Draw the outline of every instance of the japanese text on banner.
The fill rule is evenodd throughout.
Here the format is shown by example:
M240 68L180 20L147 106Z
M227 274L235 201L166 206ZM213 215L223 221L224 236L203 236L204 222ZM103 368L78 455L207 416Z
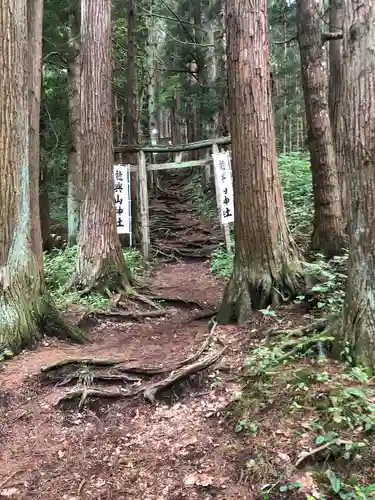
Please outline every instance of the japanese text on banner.
M130 190L130 186L129 165L114 165L114 190L116 214L116 225L118 234L128 234L131 232L130 227L130 220L131 214L130 205L131 203L129 194Z
M220 211L220 219L222 224L226 224L234 222L234 208L233 191L231 165L229 153L212 154L213 160L214 172L216 179L216 186L219 191L218 198L218 208Z

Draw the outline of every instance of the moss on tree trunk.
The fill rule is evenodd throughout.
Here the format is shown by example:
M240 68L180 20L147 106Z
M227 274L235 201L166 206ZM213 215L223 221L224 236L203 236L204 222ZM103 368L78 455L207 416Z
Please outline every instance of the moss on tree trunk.
M44 334L51 334L61 337L84 341L84 336L58 313L46 289L43 274L43 265L39 211L39 103L40 90L43 2L39 0L29 1L29 33L27 28L26 2L11 2L4 0L0 5L0 66L2 70L2 77L0 85L0 114L3 118L0 133L1 152L0 157L0 349L9 348L16 354L24 347L32 344ZM28 52L33 53L34 57L28 58ZM26 50L29 44L31 51ZM29 114L30 120L25 119Z
M19 271L13 274L4 268L1 277L0 302L0 355L3 348L8 348L15 354L19 352L25 347L31 346L44 335L55 336L61 339L70 339L81 343L85 341L85 337L81 331L65 318L61 314L57 309L44 285L43 280L36 267L30 274L32 267L28 266L26 272Z

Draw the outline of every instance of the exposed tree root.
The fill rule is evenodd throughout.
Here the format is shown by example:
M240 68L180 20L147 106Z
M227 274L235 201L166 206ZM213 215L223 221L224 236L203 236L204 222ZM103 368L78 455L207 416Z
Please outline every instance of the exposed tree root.
M160 309L156 310L142 311L127 312L129 311L111 311L107 312L103 311L92 311L88 313L88 316L104 317L109 318L129 319L141 321L146 318L150 318L161 317L167 315L167 311Z
M85 387L71 391L59 398L56 404L57 406L65 401L70 401L76 399L80 399L79 406L81 407L89 397L94 398L122 398L133 397L143 393L144 398L154 404L156 400L156 394L169 387L178 381L191 375L202 371L213 365L223 354L227 347L223 347L220 351L209 354L199 360L182 367L176 371L172 371L167 377L157 382L146 385L127 391L122 390L118 391L111 391L95 389L90 387Z
M196 352L187 358L169 367L149 367L130 364L128 360L99 360L87 358L83 359L63 359L42 369L43 378L49 382L58 382L58 385L66 385L75 380L82 382L82 387L77 387L61 397L57 403L79 399L80 407L89 398L97 397L116 398L133 397L143 393L143 397L154 404L157 393L171 386L178 381L209 368L222 356L227 347L203 355L215 339L216 322L214 323L207 337ZM130 389L104 390L90 386L94 381L101 382L129 382L134 385ZM144 380L157 375L167 375L162 379L155 382ZM141 384L142 380L146 383Z
M166 303L175 304L180 304L190 306L195 306L199 308L199 309L203 309L203 305L199 302L194 300L188 300L178 297L173 297L158 295L153 295L148 297L150 300L155 301L161 301Z
M140 302L150 306L155 309L157 310L161 310L162 308L151 298L141 294L134 290L128 292L128 296Z
M271 305L274 309L281 304L288 301L304 288L305 280L300 267L296 264L295 269L291 264L289 267L285 265L280 268L277 273L270 268L260 269L256 269L248 268L240 262L240 256L235 264L233 274L227 285L222 303L217 316L218 322L222 324L235 323L244 323L250 319L253 310L257 310L266 308Z
M115 367L118 371L142 375L148 375L150 376L164 374L180 368L185 365L193 362L197 360L209 346L211 342L215 340L215 334L217 323L214 322L207 337L197 351L192 355L178 363L168 367L151 367L135 365L129 363L133 360L109 359L77 358L69 358L60 360L41 369L41 373L55 372L60 368L67 367L71 370L75 370L76 371L85 366L91 366L101 368Z
M144 398L148 400L152 403L155 403L156 399L156 394L162 390L167 388L179 380L183 379L192 374L200 372L214 364L223 354L227 347L224 347L220 352L212 353L197 361L193 363L187 365L174 372L171 373L168 377L145 388L143 391Z
M331 332L331 326L336 323L338 319L337 316L330 314L318 319L307 325L299 328L291 329L280 329L270 330L267 334L273 337L278 335L289 338L299 337L313 333L318 333L325 332L328 328Z

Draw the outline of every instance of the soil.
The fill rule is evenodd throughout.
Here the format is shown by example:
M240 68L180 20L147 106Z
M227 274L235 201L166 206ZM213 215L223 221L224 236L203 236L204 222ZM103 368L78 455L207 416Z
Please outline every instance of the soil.
M62 405L56 403L77 384L82 387L86 380L75 380L69 385L47 383L40 374L43 368L62 359L77 358L107 359L130 362L134 365L161 367L175 365L196 353L213 330L204 312L214 313L222 298L225 282L210 275L208 257L221 241L219 228L201 220L183 197L177 184L170 183L167 194L163 189L152 203L154 253L165 260L154 267L147 289L141 293L182 299L187 302L164 302L165 316L124 321L100 319L88 330L89 344L80 346L53 339L44 339L34 348L0 365L0 498L22 500L207 500L306 499L319 489L310 469L294 467L302 451L311 450L316 436L309 425L318 417L313 402L328 390L321 382L306 386L306 408L302 414L286 410L299 394L294 385L284 383L287 367L282 367L270 385L261 387L254 381L244 387L246 358L257 347L265 346L271 328L296 328L310 323L311 319L302 306L279 307L276 318L257 312L246 326L216 326L215 341L227 347L221 358L206 370L186 377L157 395L154 405L141 396L108 400L103 398L90 399L80 406L77 401ZM245 402L246 391L258 395L247 409L249 422L257 422L258 430L238 436L235 432L234 400L241 392ZM343 381L339 365L327 360L324 370L336 381ZM373 461L369 459L362 476L368 483L375 475ZM126 382L112 381L106 384L120 392L126 389ZM322 371L314 361L304 360L304 369ZM82 309L75 307L68 313L71 319L81 317ZM301 486L298 492L284 489L294 482ZM258 491L267 484L268 494L261 496ZM216 348L213 340L207 346L211 350ZM371 457L375 455L375 443L370 451Z
M174 499L253 499L248 486L239 484L237 465L228 452L233 436L224 419L226 406L239 387L236 376L241 369L245 352L243 332L234 327L219 328L217 332L222 342L228 346L227 352L214 369L192 378L166 394L154 406L141 399L123 400L108 404L102 401L92 403L80 411L76 408L62 409L53 405L67 388L46 386L36 377L44 366L66 357L82 357L138 360L142 364L166 364L183 359L194 352L208 333L207 320L189 321L196 311L191 308L172 307L168 318L145 320L142 324L101 321L90 332L91 343L83 347L48 339L31 351L27 351L5 364L1 374L0 423L0 452L2 467L0 473L0 496L20 499L115 499L119 500ZM222 295L223 283L209 276L208 262L166 264L156 267L151 288L159 294L197 300L207 308L215 308Z

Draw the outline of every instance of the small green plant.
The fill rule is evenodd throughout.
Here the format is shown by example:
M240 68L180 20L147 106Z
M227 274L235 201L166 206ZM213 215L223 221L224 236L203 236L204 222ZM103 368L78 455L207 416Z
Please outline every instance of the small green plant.
M267 309L260 309L260 311L264 316L268 316L273 318L279 323L283 322L282 321L282 319L278 317L275 311L269 306L268 305Z
M316 253L314 262L304 262L306 273L315 284L310 290L311 296L308 300L313 302L314 307L333 313L341 313L344 304L345 294L345 285L347 278L347 264L348 254L342 256L334 257L331 261L326 261L322 255ZM296 300L306 300L306 297L300 296Z
M295 490L301 488L302 484L299 482L289 482L280 486L279 489L280 492L287 492L293 490Z
M249 433L256 434L258 430L258 425L254 422L250 422L246 419L240 419L236 424L234 429L236 433L248 432Z
M213 275L223 277L229 278L232 274L233 268L233 254L229 254L225 249L219 248L213 252L211 260L210 271Z
M321 372L316 375L316 380L319 382L328 382L329 380L329 374L326 372Z
M56 249L49 253L44 253L44 270L46 283L58 307L64 309L73 303L79 303L86 307L104 310L108 308L109 303L109 299L99 294L93 293L83 298L78 291L73 290L67 291L66 287L74 271L75 267L77 252L77 247L69 247L65 249ZM127 265L132 275L135 279L140 278L145 268L141 254L137 250L129 249L125 249L124 255Z
M351 499L354 500L363 500L373 498L375 491L375 483L368 485L362 485L358 484L354 485L349 485L342 481L342 480L332 469L327 469L325 474L328 479L330 485L331 491L343 500Z
M335 432L331 431L323 435L317 436L315 440L316 445L320 446L321 445L328 443L338 438L338 434Z
M349 373L345 374L344 378L348 380L356 381L364 383L368 383L369 379L368 373L361 367L359 366L355 366L350 369Z

